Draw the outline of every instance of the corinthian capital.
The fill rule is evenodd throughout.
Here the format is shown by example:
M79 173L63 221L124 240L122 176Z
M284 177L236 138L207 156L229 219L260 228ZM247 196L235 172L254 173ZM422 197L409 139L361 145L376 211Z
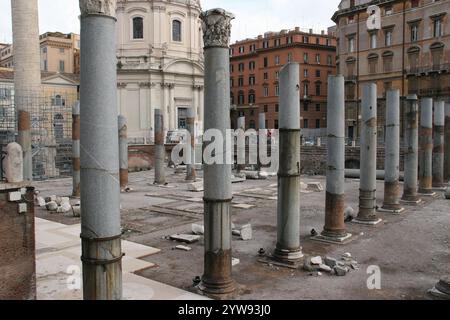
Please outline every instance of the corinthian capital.
M79 0L80 10L81 12L81 16L85 16L93 14L96 15L102 15L114 17L116 16L116 0Z
M202 13L200 17L202 21L205 48L212 47L228 47L231 33L231 21L236 17L232 14L222 9L213 9Z

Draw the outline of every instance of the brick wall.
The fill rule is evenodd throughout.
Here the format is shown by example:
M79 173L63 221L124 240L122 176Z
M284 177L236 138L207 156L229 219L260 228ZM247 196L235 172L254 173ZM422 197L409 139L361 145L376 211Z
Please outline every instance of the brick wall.
M132 172L151 170L154 166L154 145L130 145L128 149L129 155L129 171ZM173 149L175 145L166 145L166 161L168 160Z
M36 298L35 248L34 198L34 188L29 187L25 195L20 202L27 202L27 212L19 215L18 202L8 202L8 193L12 191L19 191L16 189L6 189L0 190L0 300L31 300Z

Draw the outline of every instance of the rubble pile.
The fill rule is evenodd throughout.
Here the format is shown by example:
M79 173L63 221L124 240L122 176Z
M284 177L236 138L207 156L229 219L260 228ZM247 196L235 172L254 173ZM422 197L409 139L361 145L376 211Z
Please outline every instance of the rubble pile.
M80 217L81 213L81 206L79 201L72 205L69 197L59 197L55 195L48 197L42 197L37 194L35 198L36 203L39 207L44 208L52 214L70 214L74 217Z
M313 257L307 257L304 262L303 269L308 272L313 276L320 276L325 273L336 276L345 276L352 271L359 270L358 262L354 259L350 253L344 253L339 260L329 256L323 257L319 256Z

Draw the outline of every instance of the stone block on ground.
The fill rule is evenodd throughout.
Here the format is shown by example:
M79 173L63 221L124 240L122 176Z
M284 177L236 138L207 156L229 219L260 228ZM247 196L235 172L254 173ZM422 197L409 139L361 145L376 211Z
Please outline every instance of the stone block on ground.
M37 203L39 207L45 207L46 203L44 198L39 196L36 199Z
M203 181L199 181L197 182L196 182L188 184L188 191L195 192L200 192L204 191L204 188Z
M243 226L240 231L240 234L241 240L246 241L252 240L252 227L249 223L248 225Z
M197 242L201 237L197 235L178 234L168 237L170 238L170 239L175 241L187 243L189 244Z
M57 208L57 213L66 213L72 210L72 205L71 207L70 203L64 202Z
M336 266L337 264L337 259L335 259L331 257L325 257L324 262L324 264L332 268Z
M312 183L308 183L307 188L308 191L319 192L325 191L321 183L319 182L310 182Z
M192 223L191 227L193 234L198 235L203 235L204 233L204 227L203 225L193 224Z
M346 276L346 275L348 271L349 270L345 267L337 266L336 265L333 269L336 275L339 276Z
M47 202L46 207L47 210L52 212L56 212L56 211L58 208L58 206L56 202L54 201L49 201L51 202Z
M323 262L322 257L318 256L316 257L312 257L311 260L311 264L315 265L319 265L323 264Z
M191 247L180 245L179 245L175 247L177 250L186 251L191 251L192 249Z

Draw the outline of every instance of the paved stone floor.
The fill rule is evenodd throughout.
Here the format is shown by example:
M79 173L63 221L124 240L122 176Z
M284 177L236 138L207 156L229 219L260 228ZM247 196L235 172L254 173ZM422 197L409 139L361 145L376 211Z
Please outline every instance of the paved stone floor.
M360 270L350 272L346 277L338 277L325 274L319 277L310 276L306 271L286 269L258 262L258 249L263 248L268 252L273 250L276 238L276 176L265 180L254 180L233 184L234 197L233 204L233 222L238 226L250 223L253 227L253 240L243 242L236 236L233 240L233 257L240 259L240 263L233 268L234 277L240 288L237 299L426 299L426 291L435 285L442 275L450 274L450 202L440 196L432 199L424 198L425 203L418 207L408 207L402 215L380 214L385 222L375 227L347 224L348 231L355 235L350 243L342 246L315 242L310 240L311 229L321 232L324 220L325 192L301 192L301 240L305 255L327 255L339 258L342 253L350 252L360 265ZM191 245L192 251L188 252L174 250L179 243L166 240L167 236L177 233L191 233L191 223L202 224L203 216L202 192L189 192L182 172L176 173L170 168L169 187L153 187L153 171L130 174L130 185L135 191L122 195L122 223L126 240L161 250L157 253L139 259L139 265L128 270L126 277L135 277L139 276L187 291L195 292L191 280L203 272L203 240ZM35 183L42 196L57 195L69 195L71 191L71 179ZM37 217L67 225L79 225L79 219L62 215L52 215L41 209L37 209ZM357 210L359 181L346 179L347 205ZM367 289L368 267L376 265L381 269L381 290L371 290ZM320 182L325 185L325 178L303 176L302 182ZM379 181L377 186L380 207L382 203L383 182ZM141 268L141 261L151 263ZM125 290L132 299L134 292ZM64 259L64 254L56 255Z

